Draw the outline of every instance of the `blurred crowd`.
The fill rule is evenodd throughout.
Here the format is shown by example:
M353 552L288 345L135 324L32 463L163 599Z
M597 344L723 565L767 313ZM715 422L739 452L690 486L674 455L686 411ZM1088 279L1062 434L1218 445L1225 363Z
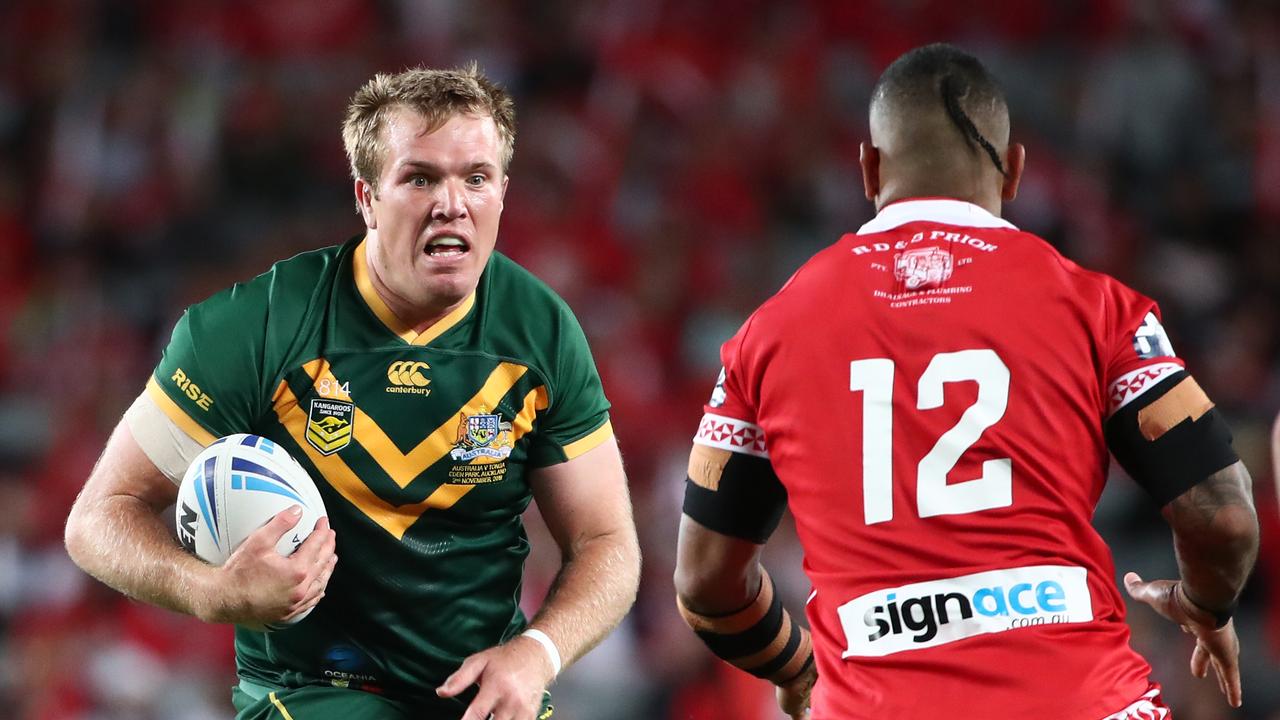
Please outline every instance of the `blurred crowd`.
M1229 712L1213 681L1188 675L1189 639L1145 608L1130 608L1135 644L1151 661L1179 720L1280 717L1280 521L1266 438L1280 403L1280 8L1270 0L789 0L463 2L452 0L6 0L0 11L0 715L28 720L199 720L230 717L231 632L125 600L78 572L60 544L64 517L110 431L143 384L182 308L295 252L343 241L361 231L338 131L346 98L375 71L475 61L516 95L520 127L499 248L549 282L579 314L600 364L629 471L646 566L638 605L618 632L556 683L557 719L776 719L770 688L714 660L675 614L671 578L684 469L691 437L719 368L718 345L810 255L871 218L856 163L871 85L890 60L915 45L947 39L979 55L1006 85L1015 138L1028 145L1028 175L1007 216L1088 267L1111 273L1160 301L1173 344L1232 423L1238 450L1252 469L1264 533L1262 560L1238 616L1244 651L1245 709ZM1123 570L1167 578L1177 572L1167 531L1145 494L1117 473L1095 518ZM796 611L807 593L795 539L785 524L766 557ZM533 511L526 600L536 608L559 559Z

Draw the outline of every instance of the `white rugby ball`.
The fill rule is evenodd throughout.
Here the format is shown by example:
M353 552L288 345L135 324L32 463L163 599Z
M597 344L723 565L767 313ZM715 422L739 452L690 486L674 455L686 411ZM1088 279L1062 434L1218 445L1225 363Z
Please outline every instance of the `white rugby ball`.
M222 565L246 538L279 513L295 505L302 506L302 514L296 525L279 540L275 548L281 556L291 555L310 534L319 518L328 516L323 501L313 480L297 461L283 449L267 438L248 434L235 434L218 439L196 457L186 472L180 485L175 510L178 539L184 548L211 564Z

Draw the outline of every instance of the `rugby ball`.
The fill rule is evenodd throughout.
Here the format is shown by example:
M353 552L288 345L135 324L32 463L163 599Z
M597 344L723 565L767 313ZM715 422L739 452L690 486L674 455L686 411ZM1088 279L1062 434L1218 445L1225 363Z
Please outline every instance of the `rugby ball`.
M275 548L281 556L291 555L311 533L317 521L327 513L317 487L309 475L293 457L269 439L251 434L235 434L218 439L196 457L182 478L175 507L177 536L183 547L210 564L222 565L247 537L277 514L295 505L301 506L302 514L296 525L279 540Z

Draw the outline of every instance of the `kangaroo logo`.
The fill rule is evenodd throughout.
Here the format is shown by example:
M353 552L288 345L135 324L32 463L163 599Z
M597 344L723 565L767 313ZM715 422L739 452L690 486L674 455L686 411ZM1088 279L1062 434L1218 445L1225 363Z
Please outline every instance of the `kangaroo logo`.
M315 398L311 402L306 431L306 438L309 444L324 455L330 455L349 445L352 437L355 405L349 402Z

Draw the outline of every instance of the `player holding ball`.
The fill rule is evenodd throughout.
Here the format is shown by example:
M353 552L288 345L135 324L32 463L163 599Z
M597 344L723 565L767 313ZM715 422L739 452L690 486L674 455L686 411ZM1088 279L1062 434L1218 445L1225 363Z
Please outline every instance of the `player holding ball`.
M210 621L236 623L238 684L233 699L241 720L273 718L526 720L552 717L546 685L614 628L635 599L640 558L621 461L609 420L609 406L581 329L565 303L533 276L494 250L516 135L511 97L472 67L458 70L417 69L372 78L351 100L342 131L365 232L341 245L300 254L187 310L146 389L120 423L70 514L65 539L72 558L89 573L130 596ZM280 557L274 547L299 516L282 513L246 540L222 566L209 566L180 549L159 514L177 496L175 484L204 445L236 432L262 436L300 462L316 482L329 515L290 557ZM534 498L565 560L547 601L530 623L517 606L528 543L520 517ZM243 627L293 621L297 624L266 634Z

